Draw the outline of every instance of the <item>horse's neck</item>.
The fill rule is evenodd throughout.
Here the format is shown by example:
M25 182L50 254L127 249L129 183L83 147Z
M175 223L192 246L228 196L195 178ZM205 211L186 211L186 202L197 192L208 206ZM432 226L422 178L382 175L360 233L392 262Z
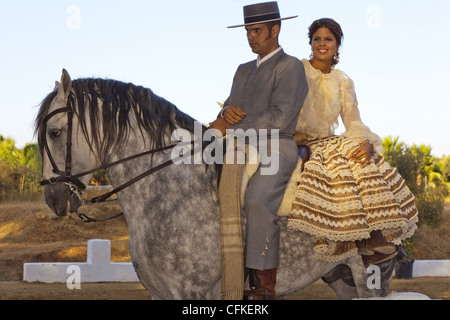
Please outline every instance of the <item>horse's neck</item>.
M154 214L159 214L163 207L177 215L177 210L192 211L191 214L207 214L217 210L218 204L215 192L216 175L213 167L204 165L184 164L172 164L148 176L128 187L118 195L123 209L131 205L134 212L139 210L145 215L149 214L149 209ZM171 150L145 156L121 164L107 171L111 184L116 188L126 182L171 159ZM122 151L114 156L115 161L150 150L149 144L138 137L133 137L126 145ZM193 204L197 203L197 207L193 206L182 209L184 200Z
M146 155L130 160L125 161L107 170L108 177L113 187L116 188L139 175L142 174L161 162L169 160L170 154L162 152L155 152L154 154ZM128 140L122 149L111 156L108 162L114 162L126 159L126 158L135 156L148 151L154 148L141 136L131 133Z

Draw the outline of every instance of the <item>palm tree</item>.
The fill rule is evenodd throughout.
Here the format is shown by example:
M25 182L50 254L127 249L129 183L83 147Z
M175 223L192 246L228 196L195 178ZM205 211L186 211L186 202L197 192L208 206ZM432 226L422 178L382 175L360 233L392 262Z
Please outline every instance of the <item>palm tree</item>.
M387 136L389 137L385 137L382 141L382 145L384 150L384 152L393 151L400 152L403 148L405 145L405 143L403 142L399 142L399 137L392 138L392 136Z
M416 146L418 145L413 144L412 148L414 153L417 153L419 150L423 155L423 162L421 167L421 171L424 175L426 180L424 185L428 185L428 183L439 183L444 182L444 177L440 168L437 164L435 164L434 158L431 154L432 148L430 145L423 145Z
M435 162L438 162L438 165L444 177L444 179L446 182L450 182L450 156L445 156L443 157L437 161Z
M0 158L4 160L7 163L12 166L16 166L20 163L21 159L21 154L19 150L15 147L15 142L13 139L7 138L6 139L2 136L1 135L0 144Z

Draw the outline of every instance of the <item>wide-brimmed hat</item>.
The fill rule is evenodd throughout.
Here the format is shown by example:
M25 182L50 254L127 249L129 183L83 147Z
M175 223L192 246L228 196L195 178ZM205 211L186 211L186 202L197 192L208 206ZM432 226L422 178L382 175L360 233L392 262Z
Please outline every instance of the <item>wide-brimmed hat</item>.
M231 26L228 26L228 28L233 28L240 27L257 24L283 20L292 19L297 17L299 15L282 18L281 17L277 1L262 3L244 6L243 10L244 12L244 24Z

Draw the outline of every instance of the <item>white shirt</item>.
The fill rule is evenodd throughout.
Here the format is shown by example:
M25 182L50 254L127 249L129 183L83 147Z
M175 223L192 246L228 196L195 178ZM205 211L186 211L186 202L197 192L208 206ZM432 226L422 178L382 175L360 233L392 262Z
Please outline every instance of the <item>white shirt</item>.
M282 47L280 46L275 50L261 59L259 55L258 54L257 61L257 67L258 67L263 63L268 60L280 51L282 50Z
M351 138L360 143L363 141L370 141L378 153L383 153L382 141L380 137L374 133L363 123L361 119L353 81L342 71L338 69L332 69L329 74L324 74L320 70L313 68L308 59L303 59L309 90L299 115L297 124L296 131L307 134L312 139L323 138L334 134L339 124L338 119L340 115L346 130L342 135Z

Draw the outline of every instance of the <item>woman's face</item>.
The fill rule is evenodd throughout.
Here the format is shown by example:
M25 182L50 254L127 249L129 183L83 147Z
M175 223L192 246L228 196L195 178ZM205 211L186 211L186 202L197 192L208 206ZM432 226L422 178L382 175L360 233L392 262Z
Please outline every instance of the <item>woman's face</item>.
M312 38L311 45L313 53L313 58L323 62L331 63L336 53L339 49L339 46L335 37L331 31L327 27L322 27L317 30L314 34Z

